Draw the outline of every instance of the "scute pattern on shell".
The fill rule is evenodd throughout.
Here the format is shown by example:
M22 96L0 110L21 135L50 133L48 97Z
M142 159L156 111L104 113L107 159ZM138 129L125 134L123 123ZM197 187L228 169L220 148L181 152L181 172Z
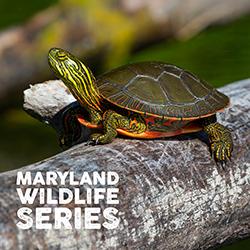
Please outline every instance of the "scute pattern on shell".
M104 74L97 79L97 85L103 98L116 105L129 110L160 116L178 118L198 118L213 114L227 106L229 102L229 98L192 74L176 66L160 62L141 62L127 65L117 68Z

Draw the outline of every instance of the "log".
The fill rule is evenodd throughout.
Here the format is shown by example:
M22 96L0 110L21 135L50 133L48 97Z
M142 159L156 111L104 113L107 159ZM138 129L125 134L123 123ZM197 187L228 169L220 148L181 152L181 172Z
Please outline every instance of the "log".
M225 23L250 12L250 0L238 0L236 5L234 0L188 0L184 1L172 0L143 1L139 0L118 0L115 5L112 1L68 1L62 0L58 4L39 13L32 18L24 25L10 28L0 33L0 66L1 70L0 79L0 100L9 100L10 96L22 89L29 83L48 79L51 75L48 69L46 56L50 47L61 47L69 50L78 57L88 61L101 62L109 68L122 63L132 50L167 37L176 37L182 39L186 39L193 36L210 25Z
M61 153L43 161L13 171L5 172L0 175L1 190L0 195L0 249L188 249L203 249L214 248L250 236L250 132L249 128L250 114L250 79L225 86L219 90L231 97L231 106L218 115L218 120L231 129L235 145L231 161L222 166L214 162L210 155L203 133L158 140L137 140L117 138L109 145L91 146L81 143ZM114 206L119 212L120 223L117 228L111 229L102 228L98 229L53 229L44 230L33 228L26 230L21 230L16 225L18 219L15 212L22 206L16 190L17 171L25 172L29 171L34 175L40 171L45 175L49 171L74 172L76 180L80 180L82 173L86 171L90 173L94 171L115 171L120 177L118 184L119 192L118 196L120 203ZM30 114L56 127L54 118L62 108L75 101L60 81L50 81L45 83L35 85L26 90L24 107ZM28 206L34 210L36 206L56 208L56 205L40 205L36 202ZM58 188L64 185L51 185L57 199L58 193ZM77 205L72 203L63 206L72 209ZM108 205L102 202L99 206L103 209ZM54 222L55 218L52 213L50 221ZM88 205L81 205L83 210ZM65 187L70 187L68 181Z

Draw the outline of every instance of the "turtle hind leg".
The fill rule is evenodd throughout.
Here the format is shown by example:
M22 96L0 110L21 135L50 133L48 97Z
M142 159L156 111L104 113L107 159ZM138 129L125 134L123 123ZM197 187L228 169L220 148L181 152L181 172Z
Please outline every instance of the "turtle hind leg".
M77 103L73 103L64 109L61 113L62 124L61 129L59 135L59 143L61 147L66 149L72 146L81 141L86 140L89 136L90 132L88 130L88 126L84 126L87 128L82 128L82 125L79 121L79 117L83 117L81 118L87 123L95 125L100 124L101 120L102 122L102 117L100 113L94 110L90 109L84 108ZM88 117L90 121L91 122L87 122L84 117Z
M210 117L202 119L202 123L203 129L208 136L209 137L210 145L212 153L217 161L226 161L226 160L231 158L231 154L233 149L233 142L231 134L228 128L217 122L216 116L215 115Z
M82 107L77 103L72 103L74 104L70 105L63 110L60 114L62 122L61 128L59 134L59 144L61 147L66 149L70 147L76 143L82 136L82 129L80 124L77 119L77 115L82 115L82 116L86 115L86 111L82 109Z
M108 110L104 113L103 118L103 123L104 133L102 134L97 133L91 135L91 140L96 144L103 144L110 143L117 135L117 129L119 128L134 133L142 133L146 130L146 126L145 122L141 117L133 116L134 117L124 116L119 114L111 110Z

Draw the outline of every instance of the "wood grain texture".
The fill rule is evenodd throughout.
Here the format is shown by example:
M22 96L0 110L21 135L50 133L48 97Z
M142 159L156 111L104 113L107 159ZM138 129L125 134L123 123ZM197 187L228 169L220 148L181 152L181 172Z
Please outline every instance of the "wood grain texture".
M103 146L87 146L83 143L41 162L24 167L20 170L35 173L39 171L74 171L76 178L79 179L83 171L115 171L120 175L119 187L119 197L120 203L117 207L121 221L117 229L111 230L104 229L100 230L39 230L35 229L23 231L18 229L15 224L17 222L16 211L21 205L17 195L15 182L17 170L0 174L1 191L0 196L0 249L170 249L207 249L250 236L250 131L249 127L250 115L250 79L229 85L219 90L231 97L231 107L219 115L219 121L231 129L235 145L232 160L223 167L215 164L210 155L205 138L202 134L178 137L161 140L146 140L116 139L113 143ZM53 81L42 84L38 84L25 91L25 102L24 106L29 112L42 120L52 123L52 117L62 108L73 100L60 81ZM40 96L47 90L45 97ZM35 208L38 203L29 206ZM66 207L75 207L72 203Z

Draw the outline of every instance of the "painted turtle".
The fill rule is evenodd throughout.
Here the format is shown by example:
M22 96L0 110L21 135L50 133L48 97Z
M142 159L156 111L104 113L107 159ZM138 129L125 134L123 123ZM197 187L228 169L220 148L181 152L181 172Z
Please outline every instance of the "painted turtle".
M101 133L92 133L91 140L97 144L104 144L109 143L119 134L135 138L155 138L173 136L185 133L196 132L202 130L208 135L211 146L211 150L217 161L224 161L231 157L233 146L231 135L228 129L216 121L216 112L223 110L229 103L229 98L192 74L176 66L160 62L143 62L131 64L117 68L106 73L95 79L92 73L83 63L70 53L62 49L56 48L52 48L49 52L48 57L49 65L55 73L65 84L83 108L87 110L89 114L89 120L78 114L78 111L70 112L70 116L75 115L80 123L89 128L96 129L101 129ZM72 119L67 118L65 121L65 132L61 139L62 144L70 145L72 142L70 133L74 133L73 124L71 124Z

